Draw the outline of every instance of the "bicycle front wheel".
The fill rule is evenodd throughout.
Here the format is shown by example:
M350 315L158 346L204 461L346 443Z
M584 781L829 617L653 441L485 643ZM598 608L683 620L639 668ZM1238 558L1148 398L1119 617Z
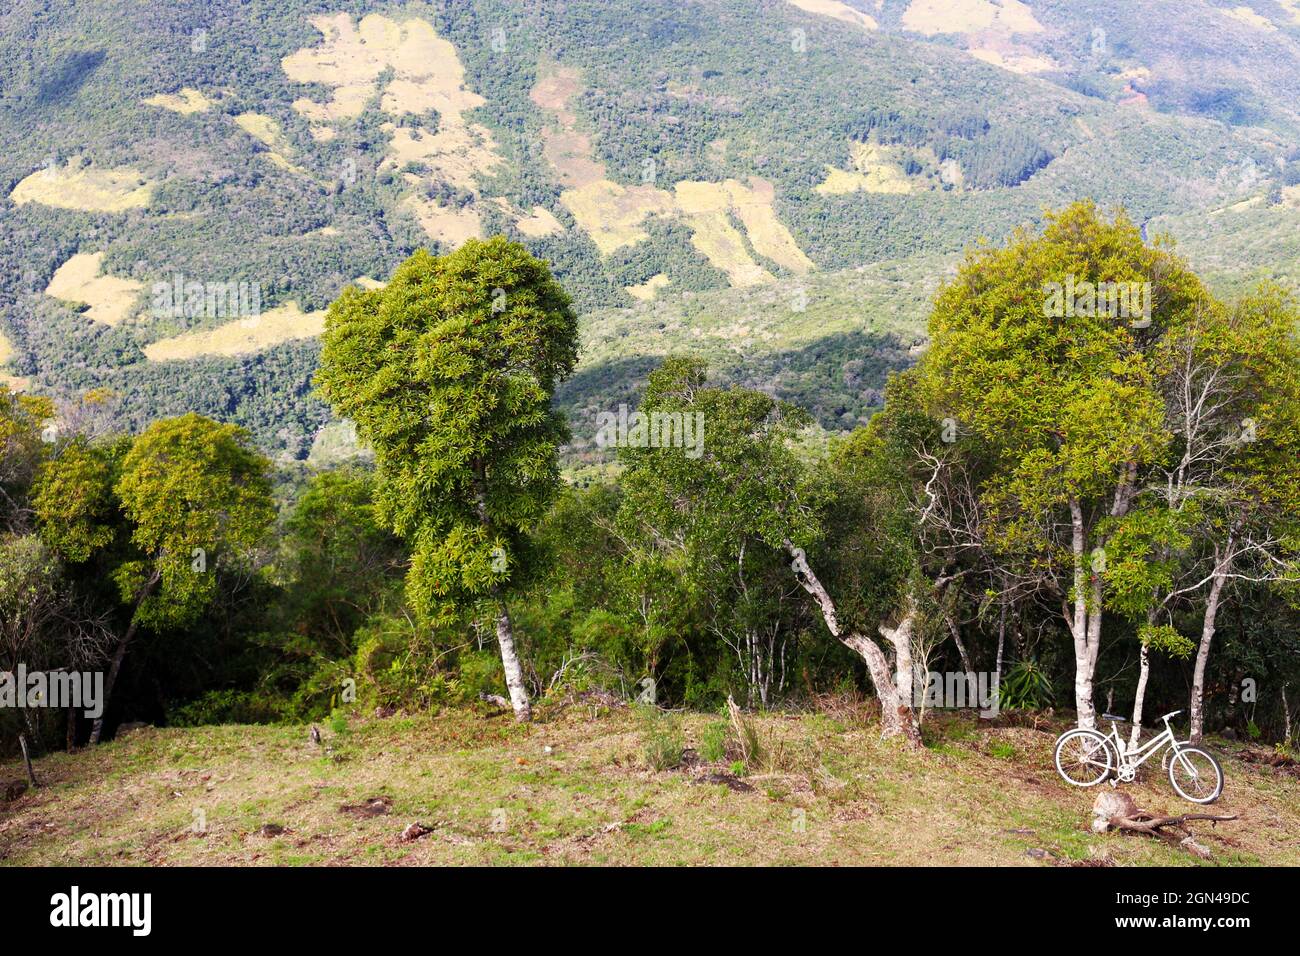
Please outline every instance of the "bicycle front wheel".
M1111 749L1104 736L1094 730L1076 729L1063 734L1058 740L1055 750L1055 761L1058 772L1064 780L1074 786L1089 787L1099 784L1109 776L1112 766Z
M1221 795L1224 784L1224 774L1216 758L1206 751L1196 747L1183 747L1169 759L1169 779L1176 792L1187 801L1200 804L1212 803Z

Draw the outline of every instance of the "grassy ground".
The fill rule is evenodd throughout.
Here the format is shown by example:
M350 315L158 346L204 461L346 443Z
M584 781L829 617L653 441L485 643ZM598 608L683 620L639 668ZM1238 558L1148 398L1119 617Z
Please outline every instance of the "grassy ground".
M1055 775L1050 750L1062 722L987 722L948 713L926 721L927 750L909 754L881 741L864 708L844 705L822 713L751 718L760 753L744 769L736 736L729 733L725 753L714 763L723 724L713 715L692 714L651 722L630 712L597 713L578 705L530 727L470 713L340 720L314 745L305 727L228 726L193 729L143 729L96 749L38 760L41 787L0 806L0 861L17 865L690 864L1190 865L1201 861L1149 837L1091 833L1087 828L1095 792L1070 789ZM1214 812L1241 814L1237 822L1192 825L1217 864L1300 865L1300 778L1232 757L1221 747L1228 788ZM1127 788L1145 810L1188 812L1157 769ZM684 762L674 769L650 769L655 750L675 758L685 747ZM18 764L0 764L0 782L22 776ZM402 831L417 821L431 832L405 841Z

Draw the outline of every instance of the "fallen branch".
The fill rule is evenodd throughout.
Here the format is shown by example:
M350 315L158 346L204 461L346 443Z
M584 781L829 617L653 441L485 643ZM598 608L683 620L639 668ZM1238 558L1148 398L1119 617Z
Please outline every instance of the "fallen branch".
M1239 819L1237 815L1219 815L1203 813L1192 813L1173 816L1153 814L1138 807L1132 797L1122 791L1100 794L1093 806L1094 817L1092 831L1101 833L1111 829L1154 836L1172 845L1179 846L1204 859L1210 858L1210 850L1196 841L1192 832L1185 824L1192 821L1209 821L1213 824Z

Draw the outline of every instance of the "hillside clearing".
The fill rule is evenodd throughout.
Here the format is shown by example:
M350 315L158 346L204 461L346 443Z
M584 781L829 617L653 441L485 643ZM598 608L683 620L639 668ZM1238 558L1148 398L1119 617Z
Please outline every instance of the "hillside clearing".
M154 187L136 169L125 167L105 169L79 164L74 160L63 166L50 166L34 172L17 183L9 197L16 204L35 203L52 207L92 212L120 213L135 208L143 208L149 203Z
M176 94L158 94L143 100L144 104L160 107L184 115L206 112L214 103L199 90L189 87L184 87Z
M869 15L837 0L787 0L793 5L807 12L833 18L871 30L878 29L878 23Z
M154 362L188 359L203 356L236 356L256 352L290 340L319 336L324 328L325 311L304 313L296 302L288 302L258 315L240 318L211 329L194 331L154 342L144 347L145 357Z
M144 285L138 281L100 274L104 252L75 254L56 270L45 290L45 294L63 301L87 305L85 315L93 321L109 326L115 326L128 316L135 304Z
M685 762L677 770L647 770L637 721L625 712L595 717L580 703L532 727L460 712L436 716L354 719L315 747L303 726L229 726L192 729L145 729L94 750L49 756L36 762L44 786L0 807L0 860L17 865L706 864L1188 865L1199 862L1189 854L1149 838L1089 832L1088 819L1095 792L1068 788L1052 770L1050 752L1060 722L1036 728L949 714L927 721L928 750L910 755L880 742L864 706L841 704L827 713L753 718L768 758L737 777L726 760L707 765L697 753L713 715L684 715ZM1230 757L1224 760L1229 786L1215 812L1241 814L1240 822L1194 828L1218 864L1299 864L1300 794L1296 779ZM1187 812L1162 778L1149 774L1127 789L1142 806L1158 812ZM432 832L408 842L400 835L416 821ZM0 778L17 778L21 769L13 761L0 766Z

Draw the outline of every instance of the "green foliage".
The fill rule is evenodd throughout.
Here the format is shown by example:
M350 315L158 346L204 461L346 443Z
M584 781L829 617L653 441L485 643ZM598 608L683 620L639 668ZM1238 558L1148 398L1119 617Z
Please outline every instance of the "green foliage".
M191 621L216 593L216 575L207 569L208 562L237 564L258 544L274 517L267 460L251 448L246 431L192 414L156 423L135 440L123 461L114 492L129 526L137 556L118 565L113 572L123 602L137 601L136 619L152 627L177 626Z
M699 753L703 760L710 763L719 762L726 758L729 726L725 720L717 720L706 725L701 732Z
M642 756L647 766L656 771L672 770L681 765L683 757L685 739L679 715L661 710L651 705L638 705L636 710L640 731Z
M1196 644L1181 634L1171 625L1144 624L1138 630L1138 639L1147 646L1160 651L1174 658L1188 658L1196 649Z
M1034 660L1017 661L1002 677L999 683L999 707L1008 710L1038 710L1052 705L1054 697L1051 682L1047 674Z
M277 695L260 692L230 689L208 691L197 698L173 709L169 715L169 723L174 726L187 727L228 724L270 724L290 721L294 716L287 700Z
M529 568L526 529L544 515L559 486L555 450L567 435L566 425L548 404L556 383L572 369L576 356L576 319L566 296L545 265L519 245L499 237L485 242L471 241L443 258L419 251L398 270L384 290L349 289L330 307L318 385L337 412L356 421L359 436L376 452L376 506L381 519L414 549L407 592L415 609L429 619L523 581Z

